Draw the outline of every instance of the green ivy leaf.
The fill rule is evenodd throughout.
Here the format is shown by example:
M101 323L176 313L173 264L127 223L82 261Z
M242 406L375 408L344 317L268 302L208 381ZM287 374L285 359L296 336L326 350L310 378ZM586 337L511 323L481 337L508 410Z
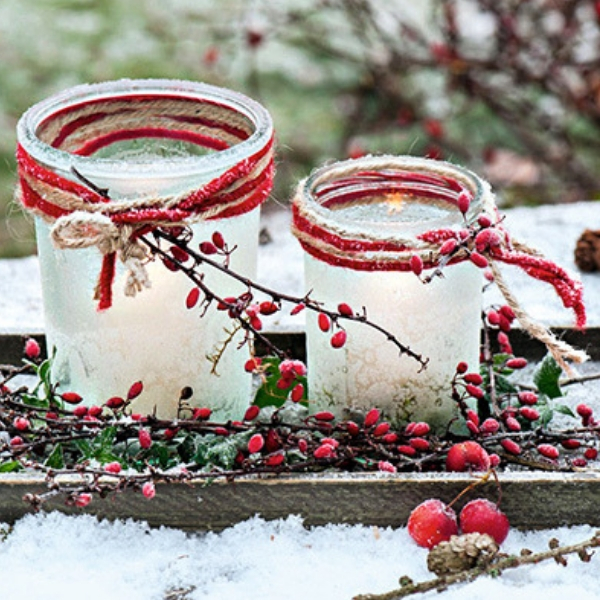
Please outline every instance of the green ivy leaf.
M572 410L569 406L561 404L554 407L554 411L568 416L573 418L577 418L577 416Z
M544 394L552 399L564 396L559 384L559 378L562 373L562 369L549 353L541 362L534 375L534 382L540 393Z
M60 469L64 468L64 457L62 444L57 443L46 460L45 465L51 468L56 469Z
M6 473L20 471L23 467L18 461L10 460L3 462L0 466L0 473Z

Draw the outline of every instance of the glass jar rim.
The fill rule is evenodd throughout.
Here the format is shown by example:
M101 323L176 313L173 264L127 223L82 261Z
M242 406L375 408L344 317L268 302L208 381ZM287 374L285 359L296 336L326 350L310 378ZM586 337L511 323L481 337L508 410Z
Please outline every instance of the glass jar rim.
M273 125L269 113L261 104L238 92L206 83L172 79L122 79L75 86L51 96L35 104L24 113L17 124L18 141L27 153L37 161L67 173L76 170L91 178L145 178L164 168L166 160L169 165L169 176L184 177L196 174L200 171L207 172L223 170L227 165L242 161L251 156L265 146L273 136ZM174 156L166 158L153 157L128 163L127 169L123 170L123 159L101 158L76 154L53 147L39 138L37 132L40 125L58 111L74 107L85 101L133 97L140 94L154 95L158 98L174 96L193 101L215 102L245 117L252 123L254 130L247 139L219 151L201 156Z
M329 208L330 198L336 198L335 184L341 182L343 178L362 175L379 176L379 183L384 183L387 175L392 181L396 173L405 171L409 174L428 175L439 175L441 184L445 175L457 180L470 195L470 207L465 216L468 222L473 222L481 212L491 212L496 207L488 183L471 171L459 165L443 161L413 156L378 155L352 159L322 166L311 173L301 185L299 192L302 196L304 209L314 215L322 226L336 229L342 225L349 230L359 231L366 237L377 237L379 231L392 235L394 231L401 230L404 236L412 234L417 235L436 226L436 218L416 220L408 224L400 220L363 220L356 222L352 219L345 219L342 211ZM368 191L369 185L376 193L378 181L364 183L358 178L354 185L358 187L362 185ZM331 185L333 190L326 194L327 198L319 197L319 186ZM439 188L438 192L440 196L452 191ZM383 164L390 164L388 169L381 169ZM425 185L436 186L435 181ZM353 204L361 204L359 199ZM417 181L416 186L424 183Z

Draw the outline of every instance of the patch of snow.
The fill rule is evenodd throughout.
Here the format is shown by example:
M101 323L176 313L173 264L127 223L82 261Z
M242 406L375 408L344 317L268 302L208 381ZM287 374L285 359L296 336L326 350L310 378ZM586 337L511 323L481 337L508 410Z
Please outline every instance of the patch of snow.
M151 529L141 521L100 521L90 516L66 516L58 513L27 515L18 521L4 542L0 543L0 571L11 576L3 578L2 597L25 597L29 600L98 600L108 598L135 600L163 600L178 589L185 600L215 599L250 600L277 598L288 600L348 600L359 593L381 593L398 587L398 578L405 574L417 582L433 578L426 568L426 550L416 546L404 529L335 525L305 528L299 516L268 522L255 517L218 533L189 533L167 528ZM506 572L498 578L486 577L440 593L432 592L418 597L425 599L463 600L509 596L514 600L537 598L542 588L545 600L562 600L567 597L589 600L596 598L598 557L594 556L589 564L571 556L567 569L551 561ZM523 547L543 552L549 539L554 536L563 544L576 543L591 537L594 532L588 525L535 532L511 531L502 548L505 552L518 554Z

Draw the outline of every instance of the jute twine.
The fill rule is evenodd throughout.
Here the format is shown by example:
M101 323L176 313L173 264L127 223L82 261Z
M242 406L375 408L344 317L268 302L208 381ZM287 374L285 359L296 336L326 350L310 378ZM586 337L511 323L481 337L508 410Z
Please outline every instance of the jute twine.
M485 257L500 291L524 330L543 343L565 371L572 372L566 361L581 363L589 358L585 352L575 349L555 336L550 330L529 316L510 289L501 272L499 263L511 264L519 267L532 277L551 284L566 308L574 310L577 328L584 329L586 320L582 284L563 269L545 258L536 250L514 240L502 225L491 189L488 183L466 170L447 163L412 157L383 156L363 158L331 164L318 170L298 185L293 201L293 231L305 251L314 257L331 265L363 271L414 271L414 257L418 256L424 269L435 268L442 264L446 267L469 259L474 250ZM460 199L468 198L468 208L454 226L415 233L410 231L410 224L402 229L390 218L381 223L344 220L343 213L336 213L336 208L347 207L375 200L393 200L399 196L407 203L417 196L420 204L442 204L459 213ZM477 247L472 235L468 236L468 228L479 231L478 218L486 214L492 222L490 238L494 241L484 248ZM441 246L452 238L461 248L449 257L440 253Z
M109 308L112 303L112 288L117 257L128 271L124 294L132 296L150 284L145 266L149 258L147 248L139 242L139 236L157 227L191 223L195 221L232 217L249 211L261 204L268 196L272 187L274 169L272 137L260 150L229 168L225 172L198 188L192 188L175 195L142 196L131 199L114 199L75 172L71 178L61 176L31 156L19 144L17 154L20 183L17 195L25 207L51 224L51 238L56 247L63 249L97 247L104 257L95 292L99 310ZM87 156L106 146L120 141L148 137L180 140L207 148L222 150L244 142L253 134L255 127L248 117L214 101L185 97L163 95L158 99L150 94L128 95L127 101L115 96L81 103L56 112L41 124L36 132L40 140L55 148L74 154Z

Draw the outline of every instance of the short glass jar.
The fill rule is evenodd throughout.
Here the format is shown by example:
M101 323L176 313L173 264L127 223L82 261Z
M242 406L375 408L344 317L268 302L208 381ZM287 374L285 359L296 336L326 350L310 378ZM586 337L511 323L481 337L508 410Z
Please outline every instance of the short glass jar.
M56 248L57 227L82 215L84 223L76 231L84 237L96 226L88 214L99 215L119 235L151 230L154 225L191 225L195 243L211 239L212 233L219 230L230 247L237 246L230 259L230 268L249 277L255 276L260 204L267 197L272 185L272 123L268 112L255 101L232 91L200 83L172 80L124 80L74 87L36 104L23 115L18 125L20 191L22 203L35 214L48 348L56 351L51 372L61 391L74 390L90 404L101 403L113 396L125 396L132 382L143 381L144 391L133 403L133 412L156 412L161 418L176 418L181 389L192 387L191 404L212 407L215 419L239 418L250 401L251 377L242 369L249 352L236 350L242 334L236 335L223 352L215 369L210 357L219 351L232 321L212 303L204 315L186 308L186 298L193 285L183 274L170 272L159 260L141 260L151 286L132 297L124 292L128 278L134 277L125 246L113 248L112 258L116 265L112 281L99 292L99 274L108 268L107 251L85 241L70 240ZM234 296L244 292L243 287L217 272L205 272L205 282L217 295Z
M437 428L446 427L458 409L451 397L451 383L458 361L466 361L474 371L478 369L483 283L482 270L470 262L466 253L444 264L439 276L430 276L441 265L440 246L448 237L457 239L483 213L495 215L495 205L489 186L473 173L455 165L421 158L384 156L363 158L324 166L300 184L294 202L293 229L305 251L305 283L313 299L333 311L341 303L349 304L357 314L365 314L428 363L426 367L391 343L383 333L354 321L342 321L348 340L342 348L332 349L329 335L322 333L315 313L307 315L308 395L315 409L329 409L344 417L378 406L394 422L425 420ZM464 214L459 207L459 197L469 205Z

